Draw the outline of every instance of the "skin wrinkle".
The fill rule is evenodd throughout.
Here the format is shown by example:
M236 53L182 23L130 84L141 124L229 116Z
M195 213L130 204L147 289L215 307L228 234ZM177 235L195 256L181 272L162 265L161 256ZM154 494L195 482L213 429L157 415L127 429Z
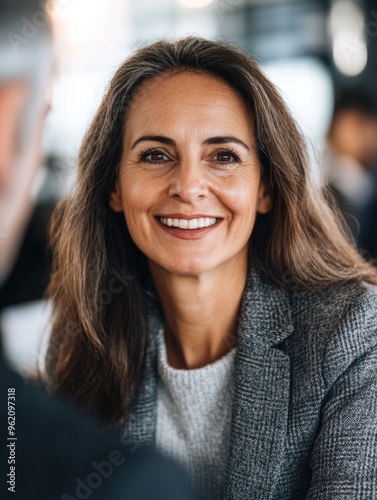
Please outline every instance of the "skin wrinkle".
M166 338L169 363L178 368L198 368L219 359L229 350L228 336L235 333L237 315L246 279L248 242L258 212L265 213L271 209L271 196L261 177L261 170L256 151L252 122L239 96L225 82L206 75L183 73L148 82L139 93L137 100L132 102L129 110L119 177L110 200L111 208L124 212L130 233L135 243L147 257L152 275L164 309ZM155 220L155 215L175 212L202 213L224 219L216 229L201 239L183 240L167 234ZM217 151L229 148L241 159L237 162L219 166L214 160ZM163 164L154 165L139 159L150 148L157 149L167 157ZM244 144L218 144L214 138L233 136ZM172 141L147 140L134 144L145 135L165 136Z

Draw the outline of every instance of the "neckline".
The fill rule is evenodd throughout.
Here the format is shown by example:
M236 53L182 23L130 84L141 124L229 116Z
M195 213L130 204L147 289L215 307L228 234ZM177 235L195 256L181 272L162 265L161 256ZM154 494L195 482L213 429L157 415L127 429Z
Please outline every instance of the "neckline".
M168 362L167 357L166 345L164 335L164 329L165 328L161 327L158 332L157 347L158 345L158 357L159 367L163 369L165 372L169 372L171 374L192 374L192 376L199 375L214 371L233 362L237 351L237 346L234 347L228 352L223 356L212 363L210 363L202 367L198 368L187 369L183 368L175 368L171 366Z

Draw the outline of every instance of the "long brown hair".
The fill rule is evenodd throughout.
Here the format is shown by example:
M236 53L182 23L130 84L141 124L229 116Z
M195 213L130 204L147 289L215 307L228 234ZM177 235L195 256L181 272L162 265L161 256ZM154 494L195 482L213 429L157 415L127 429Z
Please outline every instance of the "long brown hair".
M131 240L123 215L112 211L109 206L109 197L118 175L128 108L136 91L147 81L164 73L189 70L201 72L220 78L240 94L253 122L260 161L264 176L269 182L273 192L273 208L270 213L258 216L250 242L250 254L253 264L278 284L292 288L314 289L345 281L366 281L377 285L377 273L356 251L323 195L322 188L313 182L303 138L279 94L251 57L229 44L195 37L188 37L175 42L161 41L140 49L117 70L85 138L80 152L77 179L74 191L56 209L52 224L53 272L49 288L54 314L52 335L47 357L47 372L51 386L91 412L95 412L111 425L119 424L125 417L131 400L140 384L148 337L143 289L150 278L146 258Z

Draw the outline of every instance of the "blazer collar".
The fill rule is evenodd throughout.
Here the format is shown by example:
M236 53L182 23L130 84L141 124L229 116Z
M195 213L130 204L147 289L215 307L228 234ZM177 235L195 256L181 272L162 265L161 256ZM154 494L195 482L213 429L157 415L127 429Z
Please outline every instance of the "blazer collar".
M143 288L143 292L148 329L148 346L145 359L143 378L138 391L134 399L131 404L129 414L123 426L117 431L120 433L122 443L130 446L130 452L142 446L154 447L155 443L156 422L157 412L157 381L158 377L157 356L157 335L159 330L163 325L163 315L158 297L151 283L149 283L147 287Z
M224 500L234 500L247 498L270 499L283 456L288 417L290 378L290 359L277 346L293 332L289 294L285 289L279 287L258 273L254 268L249 271L240 313L237 334L238 347L236 359L235 385L233 403L233 411Z
M238 328L237 337L239 342L251 342L258 345L272 346L278 344L284 340L292 333L293 329L289 296L289 292L285 289L277 285L250 265L248 272L246 283L241 305L240 314L238 318Z

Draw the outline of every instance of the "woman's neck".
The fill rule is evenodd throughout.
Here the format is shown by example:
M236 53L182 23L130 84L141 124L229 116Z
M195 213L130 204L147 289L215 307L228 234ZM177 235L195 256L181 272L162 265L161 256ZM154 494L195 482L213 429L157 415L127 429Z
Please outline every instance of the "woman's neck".
M235 346L236 342L237 319L247 275L247 256L241 260L228 262L210 271L194 276L189 276L173 274L153 263L149 262L152 277L163 308L165 324L165 337L169 364L175 368L186 369L200 368L221 358Z

